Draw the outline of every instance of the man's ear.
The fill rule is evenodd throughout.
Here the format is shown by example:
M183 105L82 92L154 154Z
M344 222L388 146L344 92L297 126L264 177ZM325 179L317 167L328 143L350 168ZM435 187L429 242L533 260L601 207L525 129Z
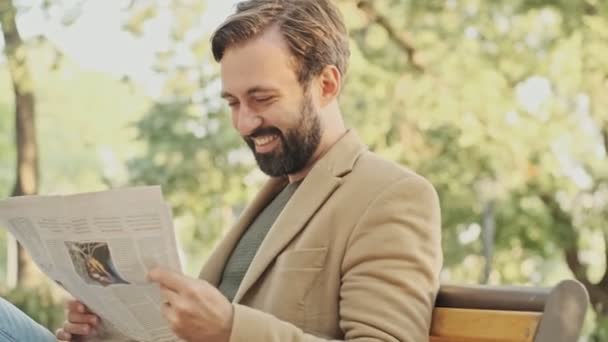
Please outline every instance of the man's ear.
M328 65L323 69L321 73L318 77L320 89L320 103L321 107L325 107L326 105L330 103L339 96L341 90L341 86L342 78L340 72L336 66L332 65Z

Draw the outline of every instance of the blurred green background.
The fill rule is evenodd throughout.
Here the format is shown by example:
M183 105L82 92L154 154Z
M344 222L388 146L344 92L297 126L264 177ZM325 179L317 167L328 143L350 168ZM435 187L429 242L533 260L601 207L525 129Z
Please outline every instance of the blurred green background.
M410 167L429 178L439 191L442 207L445 266L441 276L444 283L550 286L564 278L576 278L589 289L592 305L586 320L583 341L608 341L608 157L608 1L604 0L338 0L351 34L352 60L341 102L348 124L357 130L373 151ZM195 275L216 241L233 222L264 179L248 150L230 125L228 110L219 98L218 68L209 54L209 33L231 11L234 1L170 0L128 1L116 0L0 0L4 52L0 58L0 198L27 193L51 194L91 191L138 184L160 184L173 210L186 273ZM38 273L4 230L0 230L0 293L53 330L63 321L60 303L64 294Z

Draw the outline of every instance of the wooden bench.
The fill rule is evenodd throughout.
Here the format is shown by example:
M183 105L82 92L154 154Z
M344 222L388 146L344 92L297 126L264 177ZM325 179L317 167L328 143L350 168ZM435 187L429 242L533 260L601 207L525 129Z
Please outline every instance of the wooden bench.
M433 315L429 342L576 342L579 337L588 304L587 290L578 282L573 280L566 280L551 288L515 287L474 286L461 286L445 285L441 287L437 298Z

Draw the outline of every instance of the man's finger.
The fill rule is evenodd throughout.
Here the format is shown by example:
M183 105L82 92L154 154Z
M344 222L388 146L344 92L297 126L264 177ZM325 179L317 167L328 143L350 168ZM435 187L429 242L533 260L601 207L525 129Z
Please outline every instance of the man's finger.
M171 304L173 301L173 303L179 298L179 294L176 292L162 285L160 285L161 292L161 296L163 297L165 303Z
M91 325L95 325L98 323L99 319L96 315L92 314L83 314L76 312L72 311L68 313L67 318L69 322L74 323L86 323Z
M55 335L59 341L69 341L72 339L72 335L70 333L66 332L62 329L58 329Z
M69 311L74 312L86 313L89 312L89 311L85 305L79 301L74 299L72 299L67 301L66 305Z
M172 271L158 267L154 267L148 274L148 279L151 281L156 282L165 287L169 289L179 293L184 287L188 282L188 278L182 275Z
M73 335L88 335L92 333L93 329L89 324L77 323L66 322L64 325L63 329L64 331Z
M177 314L175 310L170 306L172 305L164 304L161 307L161 312L164 318L168 321L170 325L174 328L174 326L177 322Z

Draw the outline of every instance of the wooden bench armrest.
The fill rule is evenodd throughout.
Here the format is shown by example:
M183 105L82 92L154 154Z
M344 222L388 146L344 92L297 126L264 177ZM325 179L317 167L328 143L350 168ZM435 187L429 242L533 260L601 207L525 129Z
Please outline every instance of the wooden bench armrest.
M580 335L589 300L587 292L582 284L573 280L564 280L551 289L526 287L464 286L443 285L440 289L433 314L430 336L430 342L576 342Z
M467 342L532 342L538 325L543 314L539 312L509 311L499 310L468 309L448 308L436 308L433 313L433 319L430 336L430 341L435 342L454 342L458 341Z
M561 282L553 288L545 305L544 312L536 333L535 342L574 342L578 340L589 303L589 299L588 294L585 288L580 282L572 280L566 280Z

